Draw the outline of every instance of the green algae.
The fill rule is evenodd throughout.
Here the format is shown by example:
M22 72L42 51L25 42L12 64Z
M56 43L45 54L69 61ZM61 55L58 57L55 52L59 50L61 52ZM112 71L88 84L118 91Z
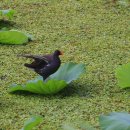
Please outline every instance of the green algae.
M0 46L0 89L1 93L0 96L1 100L0 107L0 128L10 130L17 130L22 128L24 121L32 115L40 115L44 116L44 121L39 128L39 130L44 127L49 130L56 130L60 127L62 123L77 120L84 120L89 123L96 126L98 129L98 115L108 113L114 111L130 111L129 96L128 92L119 88L114 74L116 68L120 65L130 61L130 43L129 30L130 26L129 21L129 8L127 7L121 6L108 0L108 2L91 0L93 1L85 0L73 0L69 1L65 0L61 1L57 0L53 1L44 0L26 0L11 2L7 0L0 3L1 7L6 9L10 7L18 12L14 19L15 24L13 24L13 28L33 34L36 40L24 46L8 46L4 45ZM27 53L28 54L43 54L52 52L56 49L64 50L64 56L61 58L63 63L70 61L84 63L87 65L88 73L82 76L79 80L72 83L67 89L55 96L49 96L45 97L40 95L28 94L12 95L7 93L8 86L13 83L24 84L26 81L34 78L37 75L24 67L25 60L17 57L17 54Z

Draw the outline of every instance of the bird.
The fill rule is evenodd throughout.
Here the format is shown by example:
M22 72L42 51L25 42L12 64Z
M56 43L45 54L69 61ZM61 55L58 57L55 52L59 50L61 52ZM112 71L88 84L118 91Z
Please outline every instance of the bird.
M37 73L43 77L43 80L46 80L49 76L57 71L61 64L61 61L59 57L60 55L64 55L62 54L64 53L59 50L55 50L53 54L43 55L31 55L27 54L21 55L20 56L28 58L32 58L34 61L31 63L30 64L26 63L25 62L24 66L32 69Z

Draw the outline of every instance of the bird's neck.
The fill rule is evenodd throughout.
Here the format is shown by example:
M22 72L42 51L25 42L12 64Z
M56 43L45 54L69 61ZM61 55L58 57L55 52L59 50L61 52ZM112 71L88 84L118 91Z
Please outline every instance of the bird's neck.
M53 55L53 61L57 63L61 63L59 56L55 55Z

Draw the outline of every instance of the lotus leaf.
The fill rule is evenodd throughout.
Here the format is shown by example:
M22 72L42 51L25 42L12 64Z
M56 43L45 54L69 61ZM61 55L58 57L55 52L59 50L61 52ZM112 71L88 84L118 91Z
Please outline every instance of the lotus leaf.
M130 114L123 112L125 113L121 112L123 113L119 112L121 113L116 112L112 112L114 113L111 113L107 116L102 115L101 117L100 115L99 122L100 120L100 125L102 130L130 130Z
M29 37L25 34L22 32L15 30L11 30L9 31L0 31L0 43L3 44L15 44L20 45L18 44L23 44L27 43L30 39L30 37Z
M65 85L67 85L65 81L61 80L60 81L56 80L50 80L47 82L43 82L43 80L34 80L27 82L26 85L14 85L10 88L9 92L20 91L18 90L28 91L33 93L42 94L46 94L44 95L49 94L54 94L58 92L65 87L67 86Z
M10 19L12 19L15 12L15 10L10 9L8 10L0 10L0 14L3 16L6 16Z
M55 73L49 77L51 79L64 80L68 83L70 83L72 81L77 79L80 75L81 74L85 72L85 65L81 63L79 64L74 63L70 62L65 64L63 65L65 66L61 66L56 73Z
M125 88L130 87L130 63L126 64L123 64L125 65L119 66L116 70L116 75L118 82L118 83L121 88Z
M9 90L9 92L13 92L21 90L39 94L53 94L57 93L64 88L73 80L77 79L81 73L83 73L85 71L85 67L84 64L79 64L73 63L69 62L71 63L67 63L60 67L58 71L47 79L48 80L43 81L43 78L40 76L34 80L32 80L28 81L25 85L12 85Z
M31 118L24 123L24 127L20 130L31 130L40 123L43 119L41 116L32 116Z

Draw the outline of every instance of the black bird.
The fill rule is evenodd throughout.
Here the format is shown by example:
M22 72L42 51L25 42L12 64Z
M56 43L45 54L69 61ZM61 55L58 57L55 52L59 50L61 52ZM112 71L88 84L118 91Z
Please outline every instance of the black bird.
M35 60L30 64L25 63L24 65L27 67L32 69L37 73L42 76L44 80L52 74L56 72L60 66L61 65L61 61L59 57L59 55L62 55L63 53L61 51L57 50L52 54L44 55L43 56L35 55L27 55L29 54L25 55L20 55L27 58L31 58Z

